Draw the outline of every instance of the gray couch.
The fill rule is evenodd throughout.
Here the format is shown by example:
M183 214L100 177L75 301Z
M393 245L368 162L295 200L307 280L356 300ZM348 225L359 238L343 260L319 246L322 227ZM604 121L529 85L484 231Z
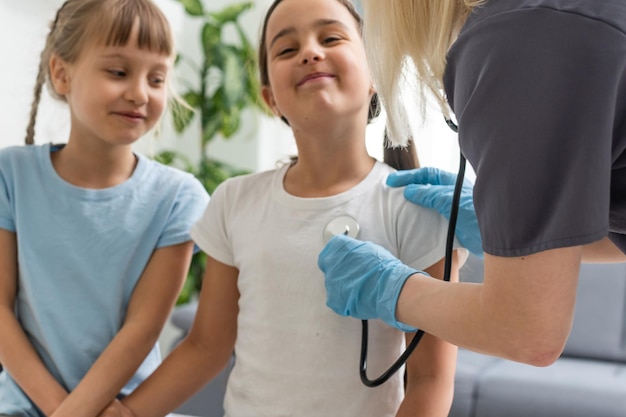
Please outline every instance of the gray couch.
M450 417L626 417L626 265L586 265L582 267L573 329L562 357L549 367L535 367L475 353L463 349L459 350L454 398ZM181 413L204 417L223 417L222 403L227 377L233 364L232 360L226 370L177 411ZM194 304L177 309L172 316L172 323L177 327L186 331L190 328L195 311ZM462 281L475 281L483 277L482 263L476 258L471 257L461 271Z
M562 356L553 365L546 367L535 367L479 354L461 349L458 358L454 399L450 417L626 417L626 265L582 265L573 328ZM462 271L462 280L473 281L482 277L482 264L472 257Z

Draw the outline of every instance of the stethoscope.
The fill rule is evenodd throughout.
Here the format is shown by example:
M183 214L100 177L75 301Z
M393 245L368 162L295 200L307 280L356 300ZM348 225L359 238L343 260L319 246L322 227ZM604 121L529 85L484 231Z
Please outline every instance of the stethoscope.
M368 326L368 320L362 320L362 331L360 365L359 369L361 381L368 387L376 387L384 383L400 369L404 365L419 343L424 334L424 330L418 330L411 341L407 346L405 350L395 362L383 373L377 378L372 380L367 377ZM453 246L460 199L460 195L464 179L466 160L462 153L460 153L460 163L454 190L446 243L443 281L450 281ZM323 233L325 242L333 236L340 234L344 234L354 238L358 236L360 229L358 222L350 216L344 215L333 219L326 226ZM446 122L451 129L458 134L458 127L451 119L445 118Z

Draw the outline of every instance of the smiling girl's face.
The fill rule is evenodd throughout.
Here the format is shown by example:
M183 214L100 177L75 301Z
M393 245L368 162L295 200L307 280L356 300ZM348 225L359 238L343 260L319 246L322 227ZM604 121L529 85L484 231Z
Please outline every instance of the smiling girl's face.
M371 80L363 44L357 22L348 9L337 0L283 0L275 8L267 21L264 46L267 57L267 72L269 84L263 86L263 96L266 102L275 113L286 118L295 129L299 122L317 117L326 120L328 115L363 117L363 122L367 121L367 112L372 91Z
M51 60L51 76L56 92L64 97L70 107L72 120L70 140L90 140L103 142L111 146L132 144L151 129L163 114L167 98L166 82L171 65L171 57L163 53L138 47L138 29L135 25L127 45L115 45L107 46L101 43L92 43L84 48L76 62L72 63L65 62L56 55Z

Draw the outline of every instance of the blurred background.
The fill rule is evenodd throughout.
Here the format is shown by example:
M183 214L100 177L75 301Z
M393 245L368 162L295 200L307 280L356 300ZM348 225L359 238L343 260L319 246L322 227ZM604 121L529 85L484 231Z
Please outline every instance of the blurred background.
M201 117L197 114L178 128L171 112L167 111L157 131L148 133L135 146L135 150L153 158L161 156L164 151L171 152L186 161L181 167L202 175L196 167L208 157L214 163L226 165L231 172L256 172L274 168L276 164L289 158L296 150L290 129L278 119L269 115L253 103L245 103L240 110L240 119L235 126L219 129L203 140L203 133L209 128L200 124ZM41 53L50 23L64 0L24 0L17 2L0 0L0 54L2 61L0 68L0 147L23 144L33 95L33 90ZM232 49L231 44L241 48L241 36L246 37L250 48L256 49L263 15L272 0L257 0L240 9L242 0L154 0L171 22L179 54L184 58L176 65L174 77L176 91L182 95L200 86L198 66L205 59L204 50L200 35L206 22L203 17L190 14L191 8L200 7L205 12L226 18L224 12L238 11L236 19L237 25L226 24L221 32L220 45ZM414 136L420 161L424 165L435 166L456 172L458 161L457 137L448 129L436 105L429 104L424 123L416 122ZM69 130L69 113L64 103L53 100L44 89L37 119L35 143L66 143ZM382 160L384 120L384 113L367 130L367 146L372 156ZM169 350L171 341L178 337L177 330L169 324L162 338L165 353ZM205 79L208 85L222 82L225 75L212 71ZM416 121L421 120L417 107L414 112ZM251 77L256 78L256 68L252 67ZM247 89L258 89L253 85Z

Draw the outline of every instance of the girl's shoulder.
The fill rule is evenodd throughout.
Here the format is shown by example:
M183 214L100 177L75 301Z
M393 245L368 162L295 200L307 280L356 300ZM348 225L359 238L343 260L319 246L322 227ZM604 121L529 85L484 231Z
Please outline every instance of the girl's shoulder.
M49 152L50 145L46 144L47 145L14 145L3 148L0 149L0 168L29 169L34 164L39 164L39 158Z
M34 154L40 152L44 147L49 148L50 145L46 144L47 145L11 145L6 147L0 148L0 156L4 158L16 158L23 157Z

